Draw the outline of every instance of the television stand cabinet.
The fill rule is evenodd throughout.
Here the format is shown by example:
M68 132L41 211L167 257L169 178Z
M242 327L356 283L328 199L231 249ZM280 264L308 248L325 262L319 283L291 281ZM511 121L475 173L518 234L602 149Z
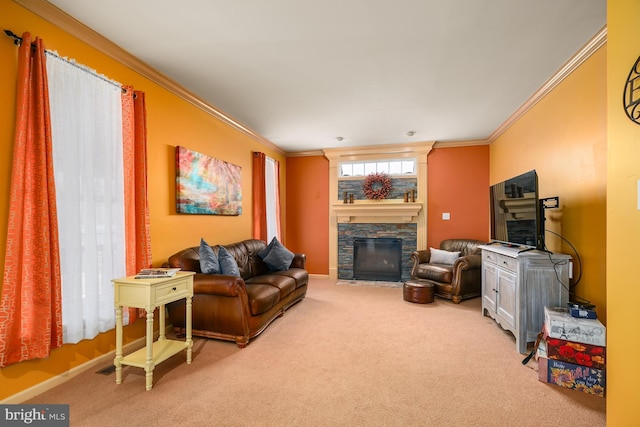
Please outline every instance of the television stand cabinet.
M517 350L522 354L527 354L527 344L535 341L543 326L545 306L566 307L569 297L569 271L571 258L569 255L532 250L523 251L519 248L494 245L482 245L482 314L490 316L504 329L511 332L515 337Z

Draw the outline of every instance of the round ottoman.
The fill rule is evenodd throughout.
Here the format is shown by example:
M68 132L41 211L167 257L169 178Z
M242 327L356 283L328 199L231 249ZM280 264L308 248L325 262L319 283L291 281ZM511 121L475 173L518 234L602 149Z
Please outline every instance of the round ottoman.
M430 282L424 281L415 281L411 280L413 281L408 281L403 284L403 300L410 302L423 304L428 303L432 303L434 300L434 284Z

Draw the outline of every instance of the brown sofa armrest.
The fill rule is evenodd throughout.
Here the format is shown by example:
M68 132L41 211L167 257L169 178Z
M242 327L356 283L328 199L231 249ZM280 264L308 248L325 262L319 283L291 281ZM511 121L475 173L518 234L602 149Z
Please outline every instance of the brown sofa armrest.
M468 270L473 269L477 269L481 268L482 263L481 261L482 259L480 255L468 255L460 257L455 261L454 266L454 270L459 269Z
M430 250L417 250L419 251L415 251L411 254L411 258L415 264L428 263L430 259Z
M306 261L306 255L297 253L294 256L294 258L291 263L290 268L296 268L305 269Z
M467 255L469 256L460 257L454 264L453 270L452 291L453 300L456 304L460 302L460 297L471 294L479 295L481 287L481 255Z
M241 293L246 293L245 284L243 279L235 276L215 274L216 275L197 273L194 277L194 294L206 294L226 296L237 296Z
M411 278L415 278L419 264L428 263L430 259L430 250L419 250L411 253L410 258L412 261Z

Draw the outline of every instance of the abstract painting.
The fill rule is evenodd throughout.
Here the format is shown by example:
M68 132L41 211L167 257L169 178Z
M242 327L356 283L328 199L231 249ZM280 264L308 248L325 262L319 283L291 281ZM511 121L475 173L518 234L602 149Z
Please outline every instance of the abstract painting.
M242 214L241 167L205 155L180 146L176 150L176 213L193 214L230 215L236 216Z

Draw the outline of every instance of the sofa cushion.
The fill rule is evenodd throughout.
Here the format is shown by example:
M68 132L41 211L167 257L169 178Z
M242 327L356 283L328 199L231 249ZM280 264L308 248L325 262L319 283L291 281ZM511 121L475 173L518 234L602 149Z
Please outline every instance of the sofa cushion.
M437 249L430 247L430 263L439 264L453 265L456 259L460 258L460 251L448 251Z
M235 259L227 249L223 246L219 246L218 254L218 258L220 263L220 271L222 274L235 276L240 277L238 265Z
M276 305L280 299L280 292L278 288L267 284L246 284L246 288L251 315L258 315L267 311Z
M283 271L272 272L271 275L280 275L290 277L294 279L296 284L296 289L307 284L309 275L305 269L295 268L290 268L289 270Z
M447 283L451 283L453 279L453 269L451 265L437 264L420 264L417 269L415 276L420 279L424 279L431 280L439 282Z
M267 275L256 276L249 279L244 282L247 284L266 284L278 288L280 292L280 297L283 298L289 294L296 289L296 282L293 278L281 275L273 274L265 274Z
M263 250L259 252L259 255L272 271L283 271L289 268L295 255L283 245L274 237L268 246Z
M220 264L218 258L211 247L207 243L202 237L201 240L199 250L199 254L200 268L202 273L209 274L220 274Z

